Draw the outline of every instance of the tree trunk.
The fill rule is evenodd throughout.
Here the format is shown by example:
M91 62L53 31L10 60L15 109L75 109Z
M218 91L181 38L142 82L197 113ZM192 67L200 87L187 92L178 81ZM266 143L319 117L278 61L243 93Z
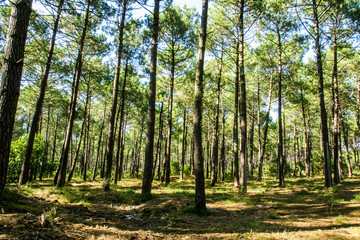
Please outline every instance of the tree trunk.
M232 166L233 166L232 170L234 181L234 187L238 187L239 185L239 165L238 167L239 161L239 145L238 128L238 124L239 98L239 79L240 75L239 70L239 50L240 46L239 39L237 39L236 42L236 61L235 66L236 64L235 81L235 89L234 110L233 131L233 162Z
M0 198L6 183L9 160L10 149L17 105L20 92L20 85L22 74L22 70L24 62L24 58L25 44L27 36L27 30L31 11L32 0L17 0L13 2L11 10L8 29L6 39L6 44L4 52L4 61L2 67L2 76L0 92Z
M334 59L332 72L333 94L334 107L333 124L333 147L334 169L334 184L339 184L340 182L340 178L339 155L339 128L340 130L339 123L339 101L338 80L337 59L337 40L336 31L334 32L333 47L333 55Z
M346 162L348 170L348 175L351 179L352 175L352 169L349 155L349 149L348 132L344 121L342 121L342 127L344 143L346 152Z
M67 181L68 182L70 182L74 173L78 157L79 154L83 136L86 125L87 119L87 112L89 100L90 86L89 82L88 84L87 89L87 94L85 104L83 119L82 125L80 133L79 141L77 149L75 153L75 154L71 169L68 176ZM84 144L84 148L85 150L85 146ZM86 137L86 132L85 135ZM85 136L84 139L86 138ZM85 140L84 141L85 143Z
M278 166L279 186L285 186L284 175L284 171L285 161L283 153L283 139L282 118L282 46L280 32L280 31L277 25L278 47L278 56L279 54L278 63L278 73L279 77L278 81L278 154L277 158L278 162Z
M109 124L107 137L106 158L106 166L103 184L103 191L110 191L110 186L113 156L114 144L115 135L114 132L115 118L117 106L118 96L119 81L121 69L121 63L123 51L123 38L125 25L125 21L127 8L127 0L122 0L122 14L119 29L118 40L117 61L115 70L115 74L113 86L112 103L110 114Z
M252 99L252 110L250 118L251 122L250 121L249 134L249 172L248 177L249 175L249 179L253 179L254 169L254 136L255 118L255 113L254 100L254 96Z
M118 176L120 157L120 153L122 150L121 146L122 144L122 139L123 131L122 133L123 127L124 114L125 104L125 95L126 85L128 70L128 57L126 58L125 71L124 78L122 86L121 95L121 103L120 116L120 120L118 136L118 144L116 156L116 164L114 178L114 183L116 184L118 180Z
M160 180L161 168L161 154L163 135L163 102L161 102L160 112L159 117L159 133L158 137L156 150L155 161L153 172L153 178L154 178L156 169L156 165L158 161L158 169L157 174L158 180Z
M216 106L215 121L214 128L213 141L212 162L212 171L211 186L215 186L216 181L217 183L218 173L218 151L219 145L218 141L219 135L219 116L220 104L221 84L222 73L223 63L224 45L222 42L222 47L220 61L219 72L217 82L217 91Z
M203 0L202 11L199 45L197 64L196 76L195 83L195 92L194 115L193 121L194 127L193 126L194 142L194 160L195 182L195 207L197 212L202 213L206 212L205 184L204 175L204 166L202 150L202 110L203 88L203 73L204 63L205 47L207 32L208 5L208 0Z
M293 142L294 140L293 147L294 147L293 160L294 165L293 170L293 174L294 178L296 176L297 166L297 160L298 162L297 155L297 150L296 146L297 140L297 133L296 122L294 122L294 135Z
M223 100L222 103L222 134L221 151L220 155L221 163L221 180L224 181L225 179L225 123L226 119L224 107L223 104Z
M265 152L266 146L267 136L269 123L270 119L269 118L271 106L273 85L272 83L273 81L273 72L271 72L270 84L269 95L269 103L266 114L265 118L264 137L263 142L261 145L259 159L258 170L258 174L257 181L261 181L262 179L262 171Z
M317 65L318 83L318 87L319 101L320 109L322 140L322 144L324 160L325 185L328 188L332 186L331 165L331 158L329 146L328 128L327 123L327 114L325 106L324 95L324 87L323 72L322 59L320 39L320 33L317 6L316 0L312 0L314 28L315 32L315 45Z
M100 129L99 139L97 147L97 153L95 163L92 179L92 181L94 181L96 177L97 167L99 163L100 159L100 151L102 143L102 137L105 123L104 118L105 120L106 110L106 106L105 104L104 111L104 115L102 123Z
M65 0L61 0L59 3L57 13L55 20L51 42L46 64L45 71L43 77L41 81L40 89L40 93L36 105L35 110L32 121L27 146L24 160L22 165L21 172L19 180L19 185L27 184L28 179L30 166L30 162L34 143L36 133L38 132L39 121L42 110L42 108L45 97L46 88L51 66L52 58L54 50L56 37L57 32L63 5Z
M83 174L83 181L86 181L87 177L87 171L89 162L90 154L90 120L91 114L90 116L91 100L91 95L89 95L89 102L86 107L88 108L87 121L85 136L86 136L84 140L84 150L83 148L84 153L84 157ZM90 83L87 84L90 85Z
M240 77L239 112L240 134L240 153L239 151L240 165L239 178L242 192L247 192L247 167L248 163L247 156L247 124L246 89L245 75L244 56L244 23L243 25L244 18L244 14L245 0L241 0L240 3L240 40L239 57Z
M184 168L185 164L186 148L186 139L187 135L186 118L186 108L184 108L183 123L183 135L182 150L181 167L181 169L180 180L184 180Z
M170 72L169 87L168 108L168 114L166 132L166 140L167 142L165 150L165 165L164 163L165 169L165 186L167 186L170 182L170 166L171 150L172 124L172 118L173 98L174 81L175 75L175 54L174 45L171 50L172 54L171 70Z
M155 112L156 108L155 104L156 94L156 83L157 61L158 35L159 33L159 18L160 0L154 0L154 5L152 37L151 58L150 72L149 91L149 100L147 116L147 130L146 141L145 156L144 171L142 187L142 194L144 195L151 194L152 176L152 171L153 161L154 155L153 155L155 127Z
M83 60L83 52L85 44L85 40L89 21L90 17L90 0L88 0L87 3L87 9L86 9L84 25L81 37L79 49L77 58L76 62L74 78L73 78L71 102L70 104L69 113L68 123L66 129L64 141L60 161L60 165L58 169L57 173L55 177L55 183L58 188L65 186L66 170L68 163L68 157L70 149L70 144L72 136L73 124L75 119L76 111L76 105L79 86L80 79L82 70Z

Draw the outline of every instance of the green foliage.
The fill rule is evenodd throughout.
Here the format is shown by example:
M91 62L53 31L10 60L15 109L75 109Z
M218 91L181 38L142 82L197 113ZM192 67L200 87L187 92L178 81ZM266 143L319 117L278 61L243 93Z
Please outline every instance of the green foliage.
M9 162L8 175L8 180L11 182L17 181L19 177L23 160L25 156L28 139L28 134L17 139L12 142L11 147ZM41 169L41 165L46 159L45 151L46 147L46 144L42 136L38 134L35 138L34 143L31 160L31 171L34 173L39 173ZM53 171L56 165L52 162L49 162L44 169L44 173L48 173Z
M174 161L172 162L171 163L171 172L174 174L180 174L180 162L178 161Z

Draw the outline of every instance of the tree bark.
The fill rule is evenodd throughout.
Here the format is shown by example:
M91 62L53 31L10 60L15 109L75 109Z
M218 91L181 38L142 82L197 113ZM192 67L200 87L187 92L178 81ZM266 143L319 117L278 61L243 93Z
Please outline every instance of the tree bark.
M195 207L196 211L202 213L206 212L205 183L204 176L204 166L202 150L202 110L203 88L204 60L206 43L207 29L208 7L208 0L203 0L200 32L199 47L198 54L196 75L195 84L195 92L194 115L193 121L194 127L193 126L194 142L194 160L195 182Z
M225 125L226 119L224 107L222 101L222 133L221 150L220 156L221 162L221 180L224 181L225 179Z
M80 79L82 70L83 60L83 52L85 44L86 35L89 23L90 15L90 0L88 0L87 3L87 9L86 9L84 25L80 41L79 49L75 68L75 72L73 80L73 85L71 101L69 109L69 114L68 123L66 129L64 141L60 161L60 165L58 169L57 173L55 177L55 183L58 188L65 186L66 171L68 162L68 157L70 149L70 144L72 136L73 124L75 119L76 111L76 105L79 86Z
M163 135L163 102L161 102L160 112L159 117L159 133L157 143L155 159L154 167L153 172L153 178L154 178L156 169L156 165L158 161L158 169L157 174L158 180L160 180L161 170L161 154Z
M247 124L246 89L245 75L244 56L244 14L245 0L241 0L240 3L240 40L239 57L240 77L239 112L240 134L240 150L239 155L240 161L239 182L241 186L241 192L247 192L247 169L248 165L247 154Z
M217 80L217 90L216 107L215 120L214 129L213 140L212 161L212 171L211 186L215 186L216 181L217 183L218 175L218 156L219 140L218 142L219 136L219 116L220 104L221 84L222 73L223 63L223 55L224 51L223 42L222 45L220 61L219 72Z
M123 51L123 38L125 25L125 21L127 8L127 0L122 0L122 14L119 29L118 39L117 61L116 66L113 86L112 101L112 107L111 105L109 124L107 136L106 159L106 166L103 184L103 191L109 191L110 189L111 174L112 168L113 157L114 143L115 136L114 132L115 118L117 106L118 96L119 81L121 69L121 63Z
M269 123L270 119L269 118L271 106L273 85L273 72L271 72L270 84L269 95L269 102L265 118L264 137L263 142L261 145L259 159L258 170L258 174L257 181L261 181L262 179L262 171L264 158L266 146L267 136Z
M153 157L154 159L153 150L154 146L155 122L155 112L156 108L155 104L156 96L156 83L157 61L158 35L159 33L159 18L160 0L154 0L153 26L152 33L151 61L150 70L149 95L148 99L149 99L147 115L147 133L146 138L145 159L143 180L142 187L142 194L145 195L151 194L152 177Z
M285 158L284 160L283 149L283 139L282 118L282 46L280 32L280 31L277 25L276 28L277 26L278 46L278 73L279 77L278 81L278 157L277 155L278 162L278 166L279 186L285 186L284 174Z
M238 129L239 125L238 121L239 101L239 79L240 75L239 70L239 50L240 46L239 39L237 39L236 42L236 61L235 66L236 64L235 79L235 89L234 110L233 131L233 165L232 169L233 169L232 173L234 180L234 187L238 187L240 183L239 182L239 138L238 134L239 130Z
M339 128L340 130L339 123L339 99L338 80L337 59L337 39L336 30L334 30L333 49L333 55L334 59L332 72L333 94L334 107L333 118L333 148L334 170L334 184L339 184L340 182L340 178L339 155Z
M184 168L185 164L186 148L186 139L187 135L186 118L186 108L184 108L183 123L183 135L182 150L181 167L180 181L184 179Z
M125 71L124 78L122 86L121 95L121 99L120 118L119 128L118 137L118 144L116 156L116 163L114 176L114 181L115 185L117 183L119 174L118 175L120 158L120 153L122 150L122 139L123 131L122 133L123 127L124 116L125 102L125 94L127 77L128 69L128 57L126 58Z
M84 132L86 126L87 118L87 112L89 100L90 86L88 83L87 90L87 94L85 104L83 119L82 125L80 133L79 141L77 149L75 153L75 154L71 169L68 176L67 181L68 182L70 182L74 173L78 157L80 152L80 148L82 143L82 140ZM86 138L85 136L84 139ZM86 133L85 134L86 136ZM84 141L85 143L85 140Z
M321 51L320 36L320 32L318 14L317 10L318 6L316 0L312 0L314 29L315 31L315 45L317 65L318 89L320 110L322 139L322 144L324 160L325 186L328 188L332 186L331 162L331 158L329 145L329 141L327 121L327 114L325 106L324 95L324 87L322 57Z
M9 160L10 149L17 105L20 92L20 86L24 61L25 44L27 36L27 30L31 11L32 0L15 0L12 5L6 38L6 42L4 54L4 61L2 67L2 78L0 90L0 198L6 183Z
M164 163L165 169L165 186L167 186L170 182L170 166L171 150L172 124L172 118L173 98L174 81L175 75L175 52L174 47L173 45L171 53L172 52L171 57L172 55L171 67L169 83L169 87L168 108L168 114L166 132L166 140L167 142L165 152L165 165Z
M64 3L64 0L61 0L59 3L55 20L51 42L44 73L43 77L41 81L40 89L40 93L36 105L35 110L32 121L27 146L24 160L22 166L19 181L19 186L27 183L29 175L30 163L34 142L36 133L38 132L39 121L42 110L43 102L44 102L46 89L49 75L51 67L52 58L54 50L57 32L62 10L62 7Z
M100 159L100 151L102 143L102 137L105 124L105 121L104 121L106 113L106 106L105 104L104 111L104 115L102 123L100 129L99 139L98 142L97 153L95 163L92 179L92 181L94 181L96 177L97 167L99 163Z

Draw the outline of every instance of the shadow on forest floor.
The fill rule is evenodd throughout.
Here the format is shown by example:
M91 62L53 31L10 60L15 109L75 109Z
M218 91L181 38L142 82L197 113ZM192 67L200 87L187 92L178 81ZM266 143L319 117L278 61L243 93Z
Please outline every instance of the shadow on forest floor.
M151 200L144 198L141 194L141 181L136 179L126 179L111 187L111 191L103 193L100 182L74 182L61 189L56 189L49 181L33 182L24 187L9 185L5 190L1 204L0 227L0 239L16 238L21 239L183 239L238 239L242 238L255 239L360 239L360 176L350 179L346 179L339 185L330 189L325 189L321 178L288 178L286 187L278 187L276 181L268 179L262 182L250 181L247 194L240 194L230 181L218 183L216 187L211 188L208 181L206 191L208 215L201 216L191 213L194 193L193 184L194 180L190 178L182 182L173 177L171 185L165 188L158 181L154 181Z

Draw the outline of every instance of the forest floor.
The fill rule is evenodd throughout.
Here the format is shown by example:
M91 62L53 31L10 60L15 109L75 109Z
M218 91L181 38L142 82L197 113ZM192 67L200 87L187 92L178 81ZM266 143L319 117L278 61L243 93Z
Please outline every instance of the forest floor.
M141 196L141 179L126 179L111 187L111 191L106 193L102 191L101 182L74 182L61 189L56 189L51 181L33 182L20 188L10 183L5 190L0 205L0 239L150 239L360 239L360 175L350 179L346 179L339 185L330 189L323 188L323 178L287 178L286 187L278 187L276 180L266 179L262 182L250 181L247 194L240 194L230 181L220 183L211 189L208 180L206 192L208 213L205 217L191 213L194 196L194 179L188 178L182 182L173 177L171 185L165 188L157 181L153 182L152 199L146 199Z

